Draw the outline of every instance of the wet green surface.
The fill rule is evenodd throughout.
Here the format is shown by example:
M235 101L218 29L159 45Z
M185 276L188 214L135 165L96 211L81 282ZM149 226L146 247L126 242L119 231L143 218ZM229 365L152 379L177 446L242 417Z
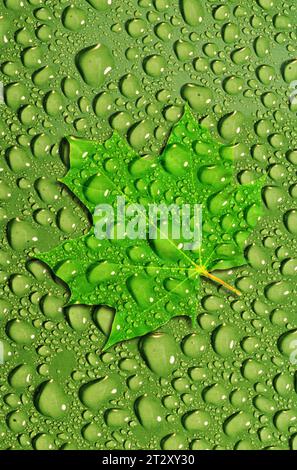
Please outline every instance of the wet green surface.
M258 0L251 3L186 0L93 1L50 2L7 0L1 3L0 31L1 51L1 79L5 86L4 101L1 105L1 178L0 185L2 242L0 255L1 273L0 317L4 364L0 366L1 396L0 447L4 449L115 448L191 449L297 448L297 404L295 382L297 340L296 287L297 182L296 103L292 100L297 76L296 41L296 6L294 1ZM54 281L48 271L33 259L63 242L88 233L90 224L88 214L66 188L57 183L66 173L60 141L67 135L104 142L114 130L124 136L139 155L160 153L170 129L180 117L185 103L189 104L201 125L209 129L215 141L227 145L226 156L235 155L237 182L245 185L265 173L267 178L262 195L267 214L254 231L246 253L248 265L225 274L225 279L244 293L239 300L213 283L202 283L195 326L185 317L175 318L155 334L125 342L101 353L114 315L110 309L77 305L62 309L69 296L65 286Z

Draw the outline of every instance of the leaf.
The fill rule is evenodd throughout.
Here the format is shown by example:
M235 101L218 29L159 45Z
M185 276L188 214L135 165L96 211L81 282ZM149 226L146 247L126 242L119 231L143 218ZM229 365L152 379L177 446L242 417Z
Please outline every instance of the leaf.
M187 107L183 116L173 128L163 152L159 157L138 156L124 139L115 133L104 144L69 137L70 169L62 181L79 198L93 215L97 204L108 203L114 208L118 197L126 197L126 204L141 204L146 212L150 204L189 204L192 208L196 203L202 206L203 222L202 245L186 252L183 248L184 238L176 240L169 234L168 239L161 239L162 227L157 228L157 240L149 239L148 233L151 223L146 217L146 238L142 240L125 238L99 240L95 235L94 226L86 236L67 241L49 252L41 254L39 258L50 266L58 277L67 283L71 291L70 304L81 303L90 305L105 304L115 308L116 314L105 349L120 341L140 336L157 329L176 315L188 315L193 319L197 316L200 276L207 277L223 285L235 293L239 293L236 289L213 275L210 271L235 267L245 264L244 250L249 235L254 228L261 214L261 190L264 178L260 178L252 184L239 185L233 177L233 161L225 146L214 141L208 132L198 124Z

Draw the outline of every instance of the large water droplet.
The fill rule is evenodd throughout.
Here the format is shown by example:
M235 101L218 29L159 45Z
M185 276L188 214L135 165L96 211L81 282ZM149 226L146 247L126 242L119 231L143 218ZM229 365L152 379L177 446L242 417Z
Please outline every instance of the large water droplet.
M168 376L176 365L177 346L174 340L171 335L163 333L155 333L145 337L140 344L140 350L149 368L156 374L160 376L164 377Z
M100 87L104 82L107 76L110 72L114 66L114 61L108 47L100 43L99 44L86 48L79 52L76 58L76 65L84 80L87 84L95 88Z
M65 394L62 388L55 381L51 380L50 381L44 382L39 388L36 396L34 400L35 404L37 408L43 415L48 416L52 418L58 419L64 417L68 411L69 407L69 398Z

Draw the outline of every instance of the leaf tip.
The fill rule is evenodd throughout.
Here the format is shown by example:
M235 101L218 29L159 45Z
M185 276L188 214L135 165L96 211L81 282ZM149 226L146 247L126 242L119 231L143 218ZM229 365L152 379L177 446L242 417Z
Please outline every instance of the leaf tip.
M112 335L110 335L104 345L102 349L102 352L105 352L113 346L119 341L112 339Z

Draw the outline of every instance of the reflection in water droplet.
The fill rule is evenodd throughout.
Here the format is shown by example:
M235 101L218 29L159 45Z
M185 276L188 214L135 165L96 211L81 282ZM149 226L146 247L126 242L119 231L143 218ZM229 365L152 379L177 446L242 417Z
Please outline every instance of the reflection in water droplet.
M164 333L155 333L145 337L141 342L140 350L149 368L156 374L163 377L169 376L172 371L176 365L177 346L175 342L171 336Z
M212 94L210 89L206 87L193 84L187 84L182 88L181 93L183 98L187 101L194 111L201 112L206 110L210 106L212 99Z
M88 383L82 386L79 393L80 398L83 404L88 408L92 410L97 410L106 402L110 401L115 397L119 390L119 386L118 379L114 376L107 376Z
M187 24L191 26L195 26L199 25L202 21L204 17L204 11L201 0L181 0L180 5L181 11L184 19Z
M68 411L69 407L69 398L65 394L62 388L55 382L51 380L43 383L39 388L34 401L38 409L43 415L48 416L55 419L59 419L65 416Z

